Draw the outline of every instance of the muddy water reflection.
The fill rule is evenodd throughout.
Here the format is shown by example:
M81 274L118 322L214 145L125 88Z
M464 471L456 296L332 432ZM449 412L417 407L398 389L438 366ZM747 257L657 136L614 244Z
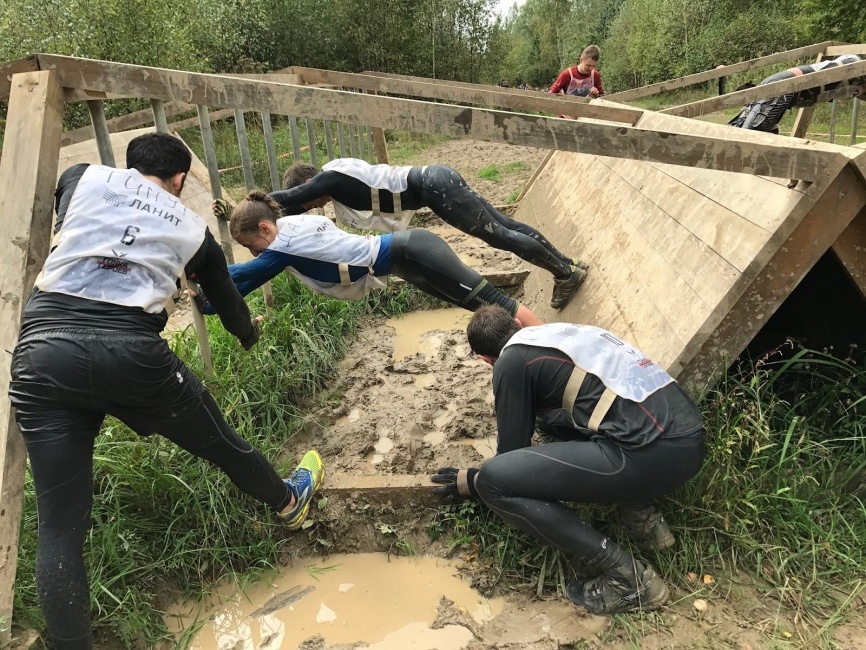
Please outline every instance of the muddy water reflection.
M394 349L393 358L398 361L417 353L427 356L435 355L443 343L444 335L432 333L438 330L447 331L457 329L463 331L461 342L465 341L465 329L471 316L470 312L457 308L428 310L409 313L397 318L387 319L386 324L395 329Z
M205 612L185 604L174 607L166 619L170 629L178 635L198 620L207 619L188 647L192 650L293 650L307 638L319 634L330 644L361 642L376 650L462 650L473 637L466 627L451 624L435 630L429 628L436 616L439 601L444 596L466 611L480 624L502 612L502 601L484 599L459 577L447 561L435 558L389 558L383 554L332 555L326 561L308 562L300 559L292 569L265 579L241 593L233 592L233 584L219 588L212 607Z

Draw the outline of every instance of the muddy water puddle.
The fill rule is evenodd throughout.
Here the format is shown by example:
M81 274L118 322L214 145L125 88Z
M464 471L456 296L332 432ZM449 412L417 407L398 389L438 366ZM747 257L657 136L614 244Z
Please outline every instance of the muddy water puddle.
M437 354L445 339L445 335L441 331L460 330L464 332L472 313L456 308L446 308L408 313L398 318L387 319L386 324L395 330L393 358L396 362L418 353L428 357ZM464 334L461 339L466 339Z
M168 627L176 636L204 621L187 647L191 650L295 650L304 640L320 634L328 644L362 643L374 650L462 650L474 636L466 626L451 624L431 630L441 598L446 597L479 624L490 621L503 610L501 599L486 599L473 590L448 561L429 557L389 557L384 554L359 554L355 555L336 555L314 562L299 561L288 571L269 575L241 592L232 583L218 587L207 605L178 604L165 616Z

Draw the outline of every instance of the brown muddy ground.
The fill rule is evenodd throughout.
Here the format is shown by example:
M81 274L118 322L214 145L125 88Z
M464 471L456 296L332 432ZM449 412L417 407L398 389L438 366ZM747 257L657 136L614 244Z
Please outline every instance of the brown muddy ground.
M493 585L488 570L464 552L449 552L446 540L432 541L427 533L437 508L420 479L405 490L326 490L327 502L311 511L310 525L296 537L307 557L286 557L286 563L306 565L312 554L383 552L389 554L451 556L466 579L486 597L504 598L501 613L481 623L443 595L431 628L467 629L465 650L559 650L602 647L616 650L686 648L713 650L757 650L765 648L866 648L865 602L857 599L856 614L830 634L790 609L777 593L743 575L716 577L712 584L684 576L672 576L672 602L660 612L607 619L591 616L558 594L547 591L539 599L534 585ZM387 486L389 476L428 476L437 466L475 466L496 452L490 366L472 357L465 337L466 311L446 309L413 313L399 319L370 318L342 363L323 406L308 416L307 427L286 446L286 458L295 459L312 446L322 453L331 482L377 476ZM475 189L497 205L522 187L544 155L543 151L494 144L451 141L434 147L411 164L440 163L455 167ZM466 262L479 270L509 270L527 265L512 255L489 248L427 216L418 222L442 235ZM329 640L323 623L322 633L309 636L300 646L248 641L226 642L225 648L299 647L305 650L342 650L386 647L361 641ZM493 163L502 166L515 162L527 162L526 169L502 175L498 183L478 178L478 172ZM403 648L431 648L407 640Z

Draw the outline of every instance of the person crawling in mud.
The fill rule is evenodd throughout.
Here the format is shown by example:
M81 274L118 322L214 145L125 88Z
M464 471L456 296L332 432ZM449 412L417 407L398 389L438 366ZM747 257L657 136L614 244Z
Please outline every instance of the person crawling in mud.
M492 247L513 253L522 259L551 273L555 277L551 307L561 309L569 302L585 279L588 267L583 261L571 259L559 251L537 230L528 225L509 218L498 211L485 199L472 190L458 172L445 165L430 165L419 167L374 165L358 159L342 158L325 164L321 173L313 166L305 163L295 164L286 171L283 181L284 191L272 193L272 197L281 205L286 215L297 214L332 202L338 221L351 228L384 232L392 232L406 228L412 212L426 206L451 226L480 239Z
M179 201L192 156L180 139L155 132L134 138L127 147L127 169L80 163L62 172L55 195L57 216L54 244L23 312L20 336L12 356L9 394L30 460L38 509L37 587L52 649L92 649L91 600L83 551L91 526L94 441L107 414L118 418L142 437L158 433L222 470L240 490L270 507L292 529L300 528L325 474L318 453L308 452L289 480L283 480L262 454L228 425L209 391L173 352L160 334L167 321L166 305L172 303L181 273L195 273L225 326L248 351L259 339L258 324L230 279L224 254L201 218Z
M282 191L268 195L255 189L233 209L230 219L230 232L233 238L253 254L255 259L229 266L229 272L242 296L246 295L286 269L315 292L345 300L361 299L374 289L386 288L388 275L392 273L437 298L472 311L485 305L496 304L521 321L537 325L542 323L529 309L502 293L475 271L464 264L441 237L422 229L401 230L393 234L375 235L352 234L340 229L327 217L310 214L281 216L281 206L273 197L282 197ZM197 307L205 314L214 313L208 302L209 296L202 294L195 296ZM215 201L215 211L221 210Z
M492 365L498 437L497 455L478 469L439 468L431 478L436 495L447 502L466 497L478 499L511 524L531 536L571 554L599 576L587 580L575 579L566 587L569 599L594 614L603 615L659 608L667 599L667 588L653 568L592 527L563 502L618 504L621 530L643 550L660 550L674 545L674 537L652 500L678 489L698 472L706 452L701 411L674 379L635 348L609 332L596 327L563 323L527 327L496 306L477 310L467 327L468 342L475 354ZM553 442L530 446L535 427Z
M842 82L835 82L823 87L819 86L766 99L753 102L745 106L738 114L727 123L734 127L778 134L778 125L786 111L796 106L802 107L815 105L819 94L823 91L836 89ZM860 56L845 54L831 60L797 66L774 74L764 79L759 85L764 85L860 61ZM741 90L755 85L744 84L736 89Z

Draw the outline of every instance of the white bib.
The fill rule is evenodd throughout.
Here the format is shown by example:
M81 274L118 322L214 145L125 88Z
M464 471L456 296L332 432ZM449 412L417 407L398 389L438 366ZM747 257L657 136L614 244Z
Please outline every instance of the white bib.
M339 158L327 163L322 167L323 171L335 171L359 180L371 188L372 211L361 211L351 208L332 199L335 213L340 222L349 227L388 233L403 230L407 227L415 210L402 210L400 194L408 189L408 176L411 166L393 166L381 164L373 165L363 160L351 158ZM383 216L379 206L379 189L388 191L392 193L394 204L393 217Z
M593 326L562 323L521 328L505 345L523 344L557 349L567 354L578 367L598 377L606 387L619 396L635 402L643 402L650 394L675 381L672 377L638 350L607 331Z
M327 283L306 276L291 266L287 269L303 283L314 291L340 299L351 300L363 298L372 290L387 287L387 281L373 276L372 268L377 258L381 243L380 237L350 234L338 228L326 217L308 214L300 214L277 219L279 230L276 238L269 248L281 252L337 265L343 278L342 283ZM348 266L367 267L370 272L352 283L348 277Z
M90 165L79 180L69 205L54 249L47 258L43 271L36 283L39 290L72 295L87 299L140 308L149 313L160 313L177 288L176 283L186 265L201 246L205 238L206 222L189 210L175 197L134 170L119 169L98 165Z

